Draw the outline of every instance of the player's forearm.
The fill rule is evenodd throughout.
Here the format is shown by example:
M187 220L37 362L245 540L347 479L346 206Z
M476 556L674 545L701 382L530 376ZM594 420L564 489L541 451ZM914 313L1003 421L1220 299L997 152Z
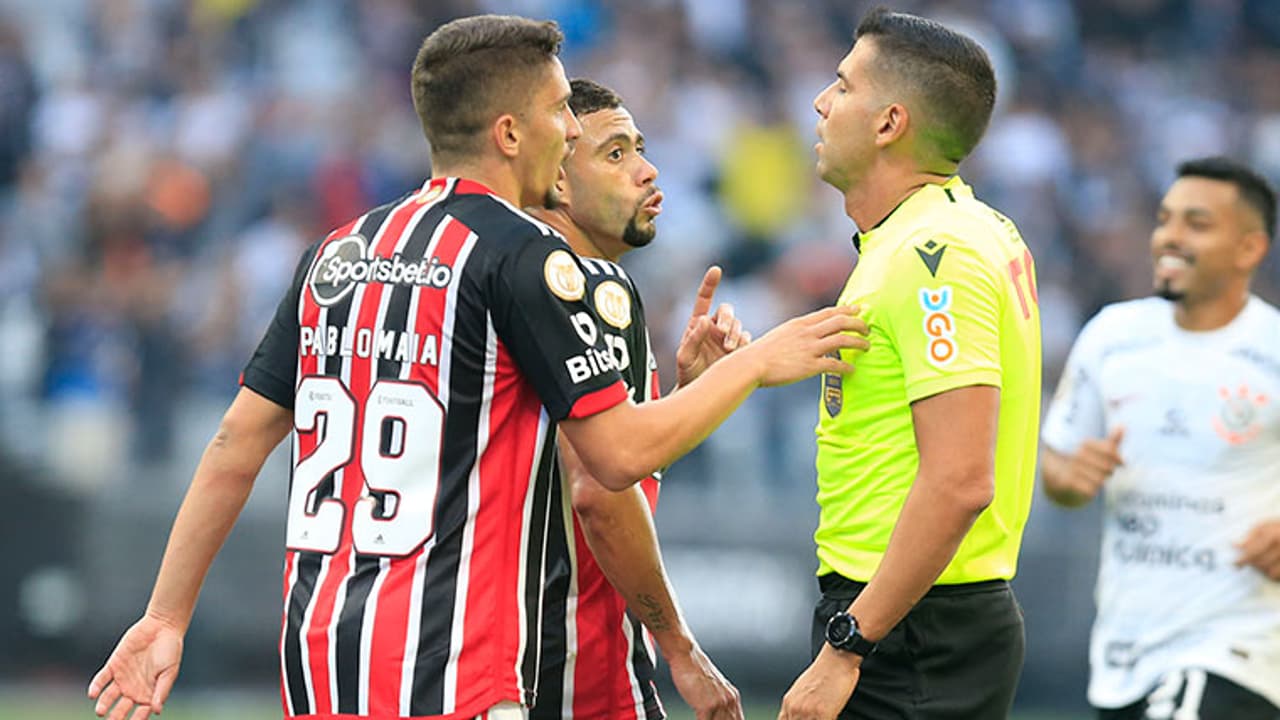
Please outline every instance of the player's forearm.
M1068 508L1079 508L1092 500L1092 495L1081 491L1074 475L1070 458L1047 447L1042 445L1040 457L1041 480L1046 495L1056 504Z
M636 485L620 492L610 491L584 475L574 482L574 508L580 520L585 538L598 564L611 584L622 596L631 610L651 632L669 663L673 656L690 653L695 643L681 616L662 564L656 532L641 488Z
M292 426L290 412L247 390L242 390L228 411L214 437L205 450L174 523L146 613L184 631L189 624L202 583L215 556L222 546L249 496L256 477L267 457Z
M849 611L858 621L861 630L870 639L877 640L885 636L900 621L934 584L954 557L961 543L977 518L991 501L989 489L994 481L989 477L961 477L951 474L929 478L921 471L906 499L880 566L866 588L853 603Z
M560 426L580 455L589 473L608 489L620 490L670 464L695 447L732 413L760 383L760 360L753 351L756 346L750 346L725 358L710 368L696 381L681 390L661 399L639 405L625 404L588 418L564 421Z

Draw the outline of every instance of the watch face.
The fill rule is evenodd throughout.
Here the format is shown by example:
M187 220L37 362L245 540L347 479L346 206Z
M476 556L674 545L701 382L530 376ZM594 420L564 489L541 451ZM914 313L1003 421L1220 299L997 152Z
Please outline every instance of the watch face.
M842 642L850 637L853 626L853 620L848 614L842 613L832 617L827 628L827 634L828 640L834 643Z

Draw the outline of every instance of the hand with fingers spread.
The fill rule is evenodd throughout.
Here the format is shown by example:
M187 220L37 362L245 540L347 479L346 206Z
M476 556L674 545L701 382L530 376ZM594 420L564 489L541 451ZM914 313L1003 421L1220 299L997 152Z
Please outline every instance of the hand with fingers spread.
M160 714L178 673L183 649L183 633L167 622L151 616L144 616L124 634L105 664L93 678L88 690L89 699L96 699L95 713L110 720L145 720L151 713Z
M1235 544L1240 553L1235 562L1236 567L1252 567L1273 581L1280 581L1280 519L1272 519L1258 524L1251 529L1242 541Z
M829 307L794 318L776 327L752 343L751 349L766 364L760 377L762 386L782 385L798 381L820 373L846 374L853 371L853 365L839 359L837 350L850 349L865 351L870 347L867 337L869 330L866 322L859 315L860 309L857 305Z
M712 305L714 295L723 274L719 266L712 266L705 274L696 297L693 309L677 351L677 387L685 386L718 360L751 341L751 334L743 329L741 321L735 316L733 306L725 302L719 305L714 314L708 314Z
M694 643L689 653L668 657L673 683L681 696L694 712L697 720L743 720L744 716L738 691L721 673L700 648Z
M1090 502L1097 494L1116 468L1123 464L1119 449L1124 436L1124 427L1117 426L1104 438L1094 438L1083 441L1073 455L1060 455L1051 451L1044 454L1046 486L1054 500L1068 507L1075 507Z

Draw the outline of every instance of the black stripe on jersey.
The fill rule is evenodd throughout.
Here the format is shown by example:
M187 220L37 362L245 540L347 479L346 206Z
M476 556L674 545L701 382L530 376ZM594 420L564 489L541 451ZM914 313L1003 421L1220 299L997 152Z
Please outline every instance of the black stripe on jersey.
M381 206L369 212L364 219L352 232L364 236L369 242L386 220L398 202ZM350 321L350 312L355 292L349 292L343 299L329 308L326 320L327 327L346 327ZM339 352L325 358L323 374L330 377L341 377L342 368L347 359Z
M456 593L469 503L470 474L478 459L477 441L484 380L484 356L487 344L487 314L476 295L464 291L469 284L466 276L480 271L469 261L462 269L454 311L453 350L450 358L449 405L441 451L440 467L447 474L442 476L437 500L436 535L423 581L420 629L421 638L414 670L411 715L443 715L446 670L449 659Z
M432 237L445 214L444 203L437 203L422 216L400 254L408 261L416 261L423 258ZM395 284L392 289L382 328L399 333L409 328L417 318L409 319L408 314L413 294L421 289L411 284ZM402 363L382 358L377 362L376 375L377 379L394 379L399 377Z
M362 658L361 647L366 602L380 571L380 562L378 556L357 554L355 558L354 571L346 587L346 595L338 622L334 651L338 706L338 713L358 714L359 710L359 692L360 666Z
M524 657L520 659L521 676L525 684L527 706L542 702L537 696L540 669L539 660L542 655L542 628L545 621L544 594L544 570L550 566L569 565L567 540L569 529L564 526L564 517L561 502L561 484L556 447L556 424L549 423L541 444L543 449L534 478L533 503L528 520L530 524L528 553L525 558L525 573L526 643ZM564 653L563 633L566 626L563 603L568 583L561 591L561 604L556 635L562 639L559 652ZM555 692L561 693L563 682L555 684ZM563 677L564 657L558 662ZM552 551L563 554L563 558L552 555Z
M568 543L573 534L572 525L566 526L563 492L555 491L549 498L547 517L545 576L542 611L541 662L538 667L537 702L530 714L530 719L563 717L564 683L567 655L568 597L572 588L573 573L572 560ZM558 464L553 462L549 469L555 476L555 488L564 487ZM527 578L534 578L534 568L527 568ZM554 456L552 452L545 452L544 458ZM551 437L547 442L554 442L555 438Z
M309 701L301 642L304 629L303 625L307 609L311 601L324 557L318 553L299 551L296 555L296 579L290 590L286 606L286 631L282 650L291 706L295 715L310 715L314 710Z
M637 683L640 687L643 700L644 717L650 720L661 720L666 716L659 699L655 683L656 671L653 660L644 639L644 631L642 625L628 614L626 620L632 627L633 645L631 663Z

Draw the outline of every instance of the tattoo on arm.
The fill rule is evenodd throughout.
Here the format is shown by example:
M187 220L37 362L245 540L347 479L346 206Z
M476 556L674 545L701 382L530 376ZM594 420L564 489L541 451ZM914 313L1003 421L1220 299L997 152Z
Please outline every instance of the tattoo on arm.
M640 594L637 599L639 607L637 609L641 617L642 622L649 628L650 632L659 632L671 629L670 621L662 605L654 596L647 594Z

